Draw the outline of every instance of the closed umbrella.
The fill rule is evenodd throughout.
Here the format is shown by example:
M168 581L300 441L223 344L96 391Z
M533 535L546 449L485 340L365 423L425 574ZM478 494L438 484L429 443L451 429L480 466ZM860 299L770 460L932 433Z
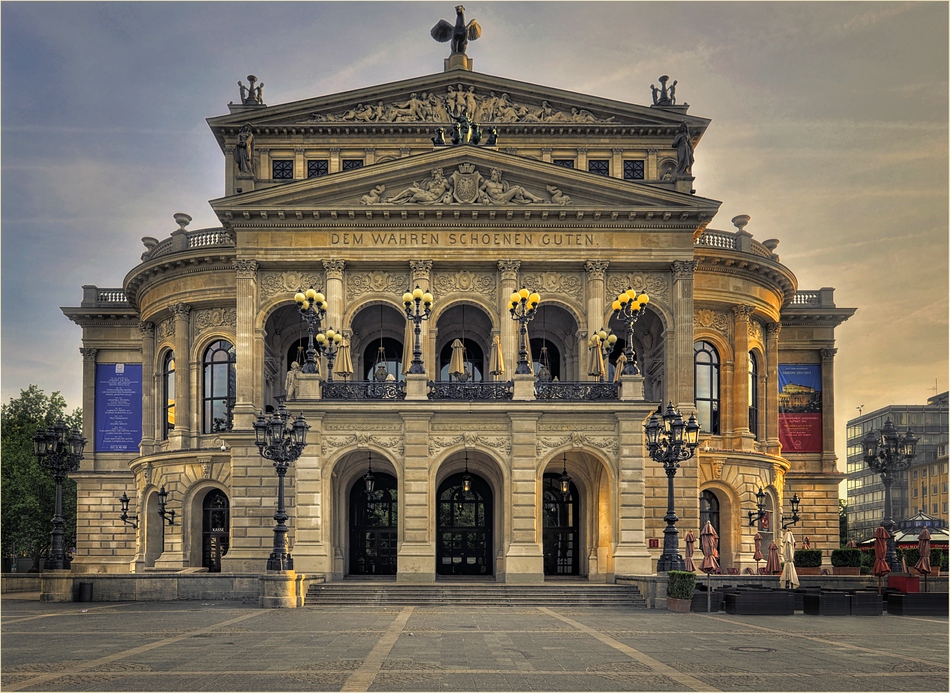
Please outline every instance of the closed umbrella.
M757 564L756 573L759 574L759 562L763 560L764 557L762 553L762 542L763 538L761 534L757 532L754 538L755 547L755 551L753 557Z
M615 371L613 381L617 383L620 379L624 366L626 362L626 358L625 354L621 353L617 358L615 365Z
M696 541L696 537L690 530L686 536L685 540L686 546L685 570L689 572L695 572L696 568L692 557L694 553L694 546Z
M914 566L916 570L924 575L924 591L927 592L927 577L931 571L930 550L931 535L927 527L924 527L918 536L918 548L920 556L918 561Z
M345 380L352 375L354 371L349 340L345 339L341 343L338 352L334 372L338 375L342 376Z
M526 326L525 330L524 341L524 346L526 353L526 362L534 375L533 358L530 342L530 338ZM520 359L520 353L519 356Z
M805 536L803 542L803 549L808 550L811 548L810 540L809 537Z
M878 577L879 587L879 594L881 594L882 588L882 578L891 571L885 559L887 552L887 540L891 536L885 527L880 526L875 530L874 537L874 544L875 560L872 570L872 574Z
M465 348L461 340L455 339L451 345L452 352L450 360L449 376L454 376L459 380L464 380L465 370L465 365L464 358Z
M851 539L846 543L845 547L848 548L857 548L857 546L856 542L852 539Z
M707 612L711 611L711 573L719 571L718 555L718 534L708 520L700 533L700 543L702 552L704 557L700 569L707 574Z
M593 341L590 347L590 367L587 374L598 379L604 378L605 372L605 366L603 357L603 353L599 339Z
M404 375L409 373L413 356L414 328L414 324L407 319L404 339L402 361L402 372Z
M784 585L786 589L798 588L800 582L794 564L795 540L791 531L787 531L783 538L782 553L784 561L784 565L780 579L780 583Z
M505 373L505 368L503 356L501 349L501 341L499 336L495 334L491 345L489 367L489 372L495 376L503 376Z
M768 557L765 568L766 574L770 575L779 574L781 571L781 561L778 547L773 540L768 547Z

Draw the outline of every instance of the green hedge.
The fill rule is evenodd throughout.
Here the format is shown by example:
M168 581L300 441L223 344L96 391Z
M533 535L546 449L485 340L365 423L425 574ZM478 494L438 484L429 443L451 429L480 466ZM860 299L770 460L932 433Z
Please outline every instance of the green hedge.
M671 598L682 599L692 599L695 589L696 574L690 571L668 571L667 596Z
M903 549L898 549L898 560L902 554L909 571L916 565L920 558L919 549L915 547L910 547ZM942 550L935 548L931 548L930 553L930 560L932 568L941 567L941 569L946 569L947 558Z
M796 549L794 559L794 564L796 568L820 567L822 562L822 551L819 549Z
M856 548L841 548L832 550L831 557L831 563L833 567L860 567L862 563L862 552Z

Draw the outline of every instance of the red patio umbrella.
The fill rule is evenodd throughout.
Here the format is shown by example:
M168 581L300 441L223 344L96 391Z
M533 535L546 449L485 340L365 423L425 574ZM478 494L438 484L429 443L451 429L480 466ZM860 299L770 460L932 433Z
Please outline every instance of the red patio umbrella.
M920 555L918 561L913 568L924 575L924 591L927 592L927 577L932 569L930 561L930 544L931 536L927 527L923 527L918 536L918 550Z
M695 572L696 568L692 558L694 553L694 546L696 541L696 537L690 530L686 536L685 541L686 545L685 570L691 572Z
M851 539L846 543L845 548L857 548L857 546L856 542L852 539Z
M719 571L719 564L717 560L719 556L718 551L718 543L719 535L708 520L700 533L700 539L701 549L704 557L700 569L707 574L707 614L711 609L711 573Z
M811 548L811 546L809 537L805 536L803 540L803 544L802 545L803 549L807 550Z
M872 574L878 577L879 583L879 595L881 591L882 578L891 571L885 559L887 551L887 540L891 536L884 526L880 526L875 530L874 537L875 541L874 545L875 559L872 570Z
M762 553L761 546L763 538L761 534L757 532L754 538L755 547L755 551L753 557L757 564L756 573L757 575L759 572L759 568L758 563L765 558Z
M772 575L781 573L781 562L779 552L779 548L773 540L768 547L768 557L765 569L767 575Z

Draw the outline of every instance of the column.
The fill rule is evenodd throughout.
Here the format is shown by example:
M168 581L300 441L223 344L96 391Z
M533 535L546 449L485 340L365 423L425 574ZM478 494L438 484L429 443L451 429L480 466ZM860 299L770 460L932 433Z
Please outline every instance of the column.
M140 445L140 454L150 454L155 441L156 423L155 410L156 390L154 323L142 320L138 325L142 336L142 439Z
M606 292L605 276L609 262L605 260L588 260L584 266L587 272L587 323L586 330L587 336L592 335L602 327L606 327L604 316L605 312ZM585 363L579 363L578 374L578 380L584 379L590 368L587 362L590 358L590 352L586 343L579 343L579 352L585 354L586 359L578 359Z
M512 470L510 503L506 504L511 510L510 526L511 531L505 553L504 581L510 583L527 583L543 582L544 578L541 533L538 521L537 423L540 415L536 413L510 413L512 440L511 462ZM504 503L505 499L499 497L496 502Z
M644 178L648 181L656 181L659 177L657 155L659 150L652 148L647 150L647 157L645 165Z
M339 172L341 168L340 148L330 148L330 156L328 166L329 173Z
M832 348L820 349L822 382L822 392L821 396L822 408L822 471L826 473L831 472L836 472L834 402L834 359L837 349Z
M505 374L502 378L509 381L515 370L519 352L518 337L519 333L517 322L511 319L508 307L509 297L520 288L517 283L521 260L500 260L497 265L501 277L498 313L502 353L505 361Z
M400 539L397 560L397 582L435 582L436 560L435 539L436 527L435 509L430 507L429 499L436 494L430 493L429 454L429 421L432 412L401 413L404 425L404 439L403 482L399 494L400 525L399 530Z
M306 164L304 156L304 150L301 146L294 149L294 167L293 176L295 180L306 179Z
M250 430L256 418L255 402L263 403L262 383L255 376L255 364L263 364L263 336L256 336L254 328L258 302L257 279L258 264L256 260L246 259L236 259L231 262L237 274L236 283L236 385L233 429Z
M754 309L748 305L737 305L732 308L734 319L734 342L733 346L735 355L733 389L729 394L732 401L734 445L737 449L754 449L754 433L749 429L748 412L750 404L748 383L749 375L749 333L750 319Z
M191 389L191 373L192 369L190 315L192 308L189 304L180 303L171 306L170 311L174 314L175 327L174 344L176 363L175 376L176 412L175 429L169 432L169 449L178 450L191 447L190 440L192 432L192 412L202 409L192 400Z
M685 407L690 411L694 405L693 360L693 315L694 309L693 286L696 261L679 261L672 263L673 283L672 299L673 329L671 368L666 373L671 382L668 390L677 408Z
M345 261L336 259L322 261L325 271L326 293L328 308L323 328L333 327L335 331L343 332L344 292L343 278L345 266Z
M766 327L766 382L765 393L766 449L769 454L779 454L780 450L778 427L778 394L779 336L782 328L781 323L768 323Z
M435 331L434 326L430 330L430 321L426 320L420 324L420 340L422 348L422 358L427 377L433 380L438 378L438 366L436 358ZM432 264L432 260L410 260L410 293L417 285L425 292L430 290L430 283ZM436 304L445 297L433 296Z

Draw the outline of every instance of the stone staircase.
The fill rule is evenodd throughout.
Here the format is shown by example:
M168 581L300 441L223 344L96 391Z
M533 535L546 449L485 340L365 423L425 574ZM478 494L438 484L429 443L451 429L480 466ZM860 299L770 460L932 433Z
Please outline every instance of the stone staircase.
M646 608L646 604L637 587L630 585L552 582L535 585L518 585L484 582L442 582L414 585L374 581L347 581L310 584L304 605L321 607L386 606L486 607L543 607L562 608L607 606L620 607Z

